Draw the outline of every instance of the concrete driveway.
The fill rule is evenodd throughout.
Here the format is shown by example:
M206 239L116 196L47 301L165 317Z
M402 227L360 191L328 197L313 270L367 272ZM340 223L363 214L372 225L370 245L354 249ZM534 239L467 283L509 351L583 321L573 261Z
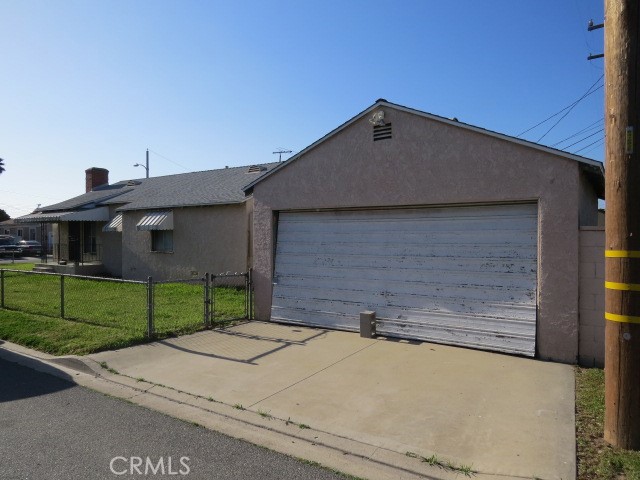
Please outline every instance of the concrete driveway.
M360 338L358 334L250 321L225 330L215 330L115 351L103 352L89 357L133 378L138 378L225 403L309 426L313 429L354 440L376 448L428 457L432 455L457 465L468 465L480 473L505 477L553 479L575 479L574 375L572 366L420 342Z

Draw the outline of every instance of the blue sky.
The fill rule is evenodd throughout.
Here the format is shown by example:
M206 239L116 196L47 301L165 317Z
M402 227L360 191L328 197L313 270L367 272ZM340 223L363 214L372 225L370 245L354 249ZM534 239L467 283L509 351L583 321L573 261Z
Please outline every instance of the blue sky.
M6 170L0 177L0 207L14 217L84 192L84 169L95 166L109 169L111 182L144 176L144 169L132 165L143 160L149 147L152 176L274 161L280 147L298 152L380 98L514 136L579 99L603 74L603 60L586 61L587 54L603 52L603 30L586 32L587 20L603 21L603 0L469 1L260 1L64 0L0 0L0 112L0 158L4 158ZM579 103L541 142L550 146L603 118L603 92L602 88ZM602 138L598 123L560 148L593 133L592 137L568 149L574 151ZM552 120L522 137L535 141L553 124ZM579 153L602 161L603 147L596 145Z

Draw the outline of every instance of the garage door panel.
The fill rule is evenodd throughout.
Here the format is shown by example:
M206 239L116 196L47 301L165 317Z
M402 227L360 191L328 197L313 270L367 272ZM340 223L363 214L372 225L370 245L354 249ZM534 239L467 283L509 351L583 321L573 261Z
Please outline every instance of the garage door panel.
M378 232L383 234L391 230L398 233L441 232L458 232L465 233L471 230L475 232L505 230L530 231L532 224L531 220L536 218L536 212L526 214L516 208L506 207L502 215L483 214L481 209L474 207L473 211L469 210L465 212L459 211L455 217L451 217L451 208L447 208L448 216L438 218L433 216L435 211L425 213L423 209L415 210L410 209L393 211L385 210L373 212L336 212L316 212L308 215L323 215L323 225L318 225L313 218L308 217L288 218L281 218L279 225L279 233L286 235L290 232L307 232L324 235L354 235L354 227L358 233L368 234ZM508 212L516 211L517 216Z
M347 282L353 280L361 282L365 279L407 282L417 282L423 284L441 284L455 285L467 282L471 286L493 286L535 289L536 278L535 273L522 274L518 273L477 272L472 275L465 271L429 270L429 277L425 277L425 272L412 269L392 270L385 270L363 267L348 269L343 269L328 267L317 267L315 268L302 270L289 274L280 270L276 275L278 283L288 285L309 282L313 282L316 278L320 282L326 281L330 282L343 281ZM440 279L436 281L430 279Z
M469 233L467 229L456 231L443 231L439 232L429 231L420 232L410 231L402 231L403 242L410 244L438 244L467 243L472 245L479 244L499 244L504 242L531 245L535 245L537 241L537 234L536 230L500 229L495 229L475 231L473 237L469 239ZM386 231L367 232L365 236L360 233L346 233L314 231L300 231L292 229L279 232L279 246L285 245L327 243L332 244L345 244L362 243L375 245L393 242ZM399 233L397 229L393 231Z
M311 292L305 289L279 289L274 294L277 305L285 307L331 312L352 315L354 323L359 323L359 312L366 310L375 310L380 317L409 319L415 316L420 317L428 317L429 313L471 314L501 318L528 320L535 311L535 306L512 303L495 303L484 300L464 299L449 297L438 297L402 295L388 296L373 292L369 293L363 292L355 293L347 299L341 298L329 291L322 297L317 296L317 292ZM387 317L382 311L394 311Z
M507 273L520 273L527 274L536 272L536 265L529 259L508 259L457 257L393 257L384 255L376 256L336 256L328 254L311 255L301 254L286 254L280 255L276 254L276 275L295 272L302 267L332 267L346 269L358 268L364 264L370 269L423 271L427 275L430 271L445 270L471 273L476 272Z
M535 250L531 245L515 244L500 245L492 244L477 245L465 244L444 244L434 245L397 243L373 244L358 242L353 244L343 243L298 243L281 244L276 254L301 254L313 256L318 255L331 255L335 257L347 256L356 258L349 259L355 262L361 261L363 265L367 265L367 259L374 255L378 255L384 249L384 255L391 258L406 257L413 259L426 257L453 258L485 258L489 249L493 258L519 258L528 259L535 258L536 254Z
M531 334L506 334L502 332L488 332L469 330L462 328L441 328L434 324L422 325L401 325L382 321L378 326L383 330L387 332L389 336L414 340L422 340L437 343L450 344L502 352L531 356L535 355L535 336Z
M335 312L331 312L308 310L301 310L293 308L277 307L272 307L271 321L299 324L351 331L358 331L359 327L353 320L353 316L349 314L340 314Z
M533 355L535 350L537 259L537 205L502 205L494 206L336 212L280 213L275 262L272 320L352 330L359 329L359 311L374 310L379 321L378 330L381 334Z
M411 331L428 325L437 329L452 329L463 328L469 331L483 332L488 335L513 336L531 338L535 321L513 319L506 322L504 318L484 317L479 315L467 314L461 319L460 315L456 315L440 312L404 311L411 314L412 320L391 318L390 317L397 314L397 310L381 306L378 311L380 315L377 319L379 327L384 331L396 330L398 333ZM272 316L293 323L308 323L312 322L316 325L322 325L329 319L332 325L339 324L346 329L355 331L359 330L359 322L355 320L349 305L341 304L344 308L340 308L339 302L327 302L320 304L305 303L298 305L273 307Z
M467 300L484 301L490 298L499 299L506 304L513 303L535 305L535 298L533 292L526 288L453 285L418 282L391 282L385 279L376 280L372 279L350 280L343 280L339 282L340 288L335 288L336 283L335 279L301 279L297 281L293 278L289 278L285 281L279 280L277 287L277 295L284 297L290 296L297 298L337 298L362 303L368 298L376 299L382 298L389 302L410 302L412 296L419 303L429 299L442 300L452 298L462 303Z
M493 334L528 336L532 335L532 328L536 323L529 318L511 318L507 320L503 317L484 316L473 313L467 313L463 315L443 312L430 312L417 310L405 311L404 315L398 315L396 309L381 307L379 311L380 315L376 320L381 324L383 329L388 328L402 328L411 326L416 327L428 325L451 329L462 328L481 331Z

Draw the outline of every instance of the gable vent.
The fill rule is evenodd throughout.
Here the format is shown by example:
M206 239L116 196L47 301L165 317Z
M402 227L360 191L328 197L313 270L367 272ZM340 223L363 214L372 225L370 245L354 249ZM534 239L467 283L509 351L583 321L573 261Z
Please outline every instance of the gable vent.
M373 139L374 141L390 139L392 138L392 123L388 123L383 125L374 125L373 130Z
M267 169L265 166L261 165L252 165L251 167L250 165L246 173L256 173L264 171Z

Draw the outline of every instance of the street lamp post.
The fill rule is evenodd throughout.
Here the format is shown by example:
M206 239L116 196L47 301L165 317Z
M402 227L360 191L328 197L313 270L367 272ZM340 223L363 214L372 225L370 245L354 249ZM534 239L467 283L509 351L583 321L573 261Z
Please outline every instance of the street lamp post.
M139 166L145 168L146 172L146 178L149 178L149 151L147 148L146 153L146 165L143 165L138 163L134 164L134 167L138 167Z

